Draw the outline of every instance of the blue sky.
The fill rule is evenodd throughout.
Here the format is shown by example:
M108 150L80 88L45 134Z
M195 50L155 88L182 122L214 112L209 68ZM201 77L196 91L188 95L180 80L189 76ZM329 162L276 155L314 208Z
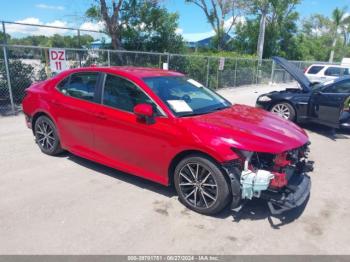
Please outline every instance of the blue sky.
M15 21L20 21L32 23L42 23L59 26L79 27L89 29L99 29L102 25L97 25L84 21L83 15L85 11L94 0L5 0L0 0L1 4L0 20ZM212 30L205 17L199 8L193 5L184 3L184 0L163 0L165 6L172 12L178 12L180 16L178 32L183 34L187 40L195 40L209 34ZM302 17L306 17L313 13L320 13L326 15L330 15L333 9L337 7L349 6L350 13L350 0L304 0L297 8ZM20 28L13 26L8 29L9 33L15 34L19 34L29 31L35 34L50 34L58 32L54 30L48 31L42 30L38 30L31 28Z

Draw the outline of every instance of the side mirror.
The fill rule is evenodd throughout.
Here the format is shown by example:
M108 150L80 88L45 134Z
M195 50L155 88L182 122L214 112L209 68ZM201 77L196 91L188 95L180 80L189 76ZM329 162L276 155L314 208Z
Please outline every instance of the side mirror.
M155 122L154 119L154 113L153 106L149 104L143 103L144 104L139 104L134 107L134 112L137 117L138 120L146 122L146 124L152 124Z

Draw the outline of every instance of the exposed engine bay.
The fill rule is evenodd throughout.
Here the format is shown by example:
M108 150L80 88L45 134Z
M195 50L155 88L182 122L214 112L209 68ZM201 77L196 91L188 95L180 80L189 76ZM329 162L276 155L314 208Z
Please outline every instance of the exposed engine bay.
M313 171L313 162L308 160L309 148L307 144L301 147L277 155L265 153L247 152L240 152L242 157L240 161L236 161L231 169L230 175L233 198L232 207L238 206L244 200L250 200L254 198L261 198L267 200L272 214L279 214L285 211L301 205L309 195L311 184L310 178L307 176L307 172ZM238 182L240 190L237 192Z

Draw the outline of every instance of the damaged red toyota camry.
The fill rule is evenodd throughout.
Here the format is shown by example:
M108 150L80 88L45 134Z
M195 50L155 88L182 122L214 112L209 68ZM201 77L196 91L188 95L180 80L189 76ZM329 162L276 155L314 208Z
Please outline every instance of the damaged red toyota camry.
M311 183L307 172L312 171L312 163L307 160L309 140L306 132L293 123L268 112L248 106L231 103L210 89L178 72L147 68L125 67L91 67L65 71L46 81L34 84L27 89L23 104L27 127L32 128L36 143L44 154L55 155L65 150L79 156L146 179L168 186L173 184L182 203L189 208L197 212L210 215L217 213L230 204L233 209L239 207L243 201L258 198L265 199L272 213L277 214L302 205L309 196Z

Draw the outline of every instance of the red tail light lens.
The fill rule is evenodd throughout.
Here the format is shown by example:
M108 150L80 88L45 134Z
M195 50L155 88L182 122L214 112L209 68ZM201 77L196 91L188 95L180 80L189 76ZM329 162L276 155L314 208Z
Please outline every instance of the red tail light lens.
M288 184L288 181L286 177L286 174L284 173L273 172L274 176L274 177L270 182L270 187L274 188L278 188L278 189L282 188Z

